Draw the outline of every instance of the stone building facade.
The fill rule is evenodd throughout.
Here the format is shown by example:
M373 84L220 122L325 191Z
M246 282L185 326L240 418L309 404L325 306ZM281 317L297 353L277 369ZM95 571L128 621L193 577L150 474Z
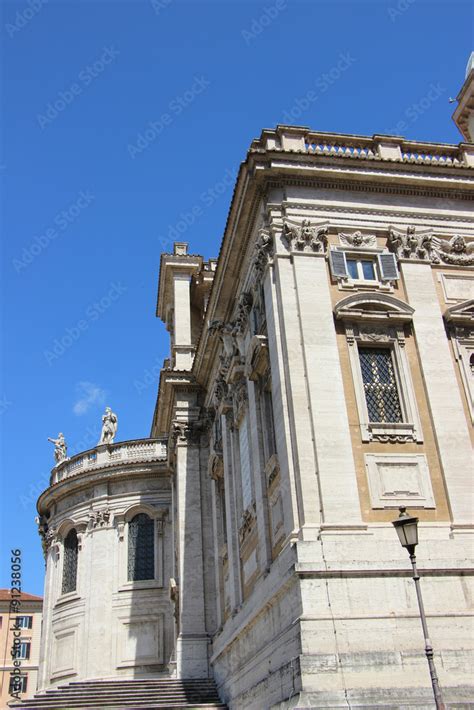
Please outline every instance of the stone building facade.
M9 702L16 701L33 696L37 688L42 618L42 605L43 601L41 597L23 592L19 594L12 594L10 589L0 589L0 647L2 655L0 669L0 707L5 708Z
M420 518L419 563L427 613L441 685L448 701L468 704L474 697L469 677L474 647L472 623L474 348L474 149L469 95L474 75L469 71L455 118L466 140L458 145L421 143L390 136L367 137L313 132L306 127L279 126L254 140L239 171L218 259L206 261L181 242L161 258L157 311L171 335L170 357L163 366L149 440L103 445L58 464L38 504L47 563L42 688L67 679L176 675L183 678L215 677L221 696L232 708L265 708L429 705L432 696L410 566L391 524L402 504Z

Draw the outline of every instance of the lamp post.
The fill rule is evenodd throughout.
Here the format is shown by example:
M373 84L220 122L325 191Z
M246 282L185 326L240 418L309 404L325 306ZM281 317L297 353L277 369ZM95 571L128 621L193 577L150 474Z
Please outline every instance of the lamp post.
M415 548L418 543L418 518L408 515L405 506L399 507L400 513L399 518L392 523L396 529L401 545L407 549L409 554L412 567L421 620L425 643L425 652L429 667L433 692L437 710L445 710L445 706L439 684L433 657L433 648L430 641L420 586L420 578L417 570L416 563Z

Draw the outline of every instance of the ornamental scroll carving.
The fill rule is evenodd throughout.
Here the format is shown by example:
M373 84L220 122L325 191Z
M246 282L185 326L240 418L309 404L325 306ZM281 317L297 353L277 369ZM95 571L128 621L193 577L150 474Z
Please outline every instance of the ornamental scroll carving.
M449 240L434 236L431 230L417 232L415 226L408 226L404 232L391 227L389 229L388 244L397 255L399 259L414 259L428 261L434 264L442 263L463 266L474 266L474 242L468 243L464 237L456 234Z
M290 251L295 251L315 253L325 253L327 246L327 240L328 226L312 226L310 220L306 219L299 225L293 225L286 221L284 223L284 237L286 238Z

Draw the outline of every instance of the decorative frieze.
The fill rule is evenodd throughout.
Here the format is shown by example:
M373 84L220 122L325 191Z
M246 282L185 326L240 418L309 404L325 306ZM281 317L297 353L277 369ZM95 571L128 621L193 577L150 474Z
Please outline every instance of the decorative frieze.
M289 250L310 253L325 253L327 246L327 241L328 225L312 226L310 220L306 219L299 225L294 225L287 221L284 222L284 236L287 242Z

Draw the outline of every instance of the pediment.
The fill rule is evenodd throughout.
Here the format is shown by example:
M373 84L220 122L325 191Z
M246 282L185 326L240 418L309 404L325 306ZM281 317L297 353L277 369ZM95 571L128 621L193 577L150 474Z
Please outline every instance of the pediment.
M446 321L458 324L465 324L474 325L474 299L470 299L454 305L447 309L444 315Z
M341 320L362 321L366 320L375 321L389 321L395 323L411 322L414 309L406 303L392 296L378 292L368 293L366 292L353 294L339 301L334 308L336 318Z

